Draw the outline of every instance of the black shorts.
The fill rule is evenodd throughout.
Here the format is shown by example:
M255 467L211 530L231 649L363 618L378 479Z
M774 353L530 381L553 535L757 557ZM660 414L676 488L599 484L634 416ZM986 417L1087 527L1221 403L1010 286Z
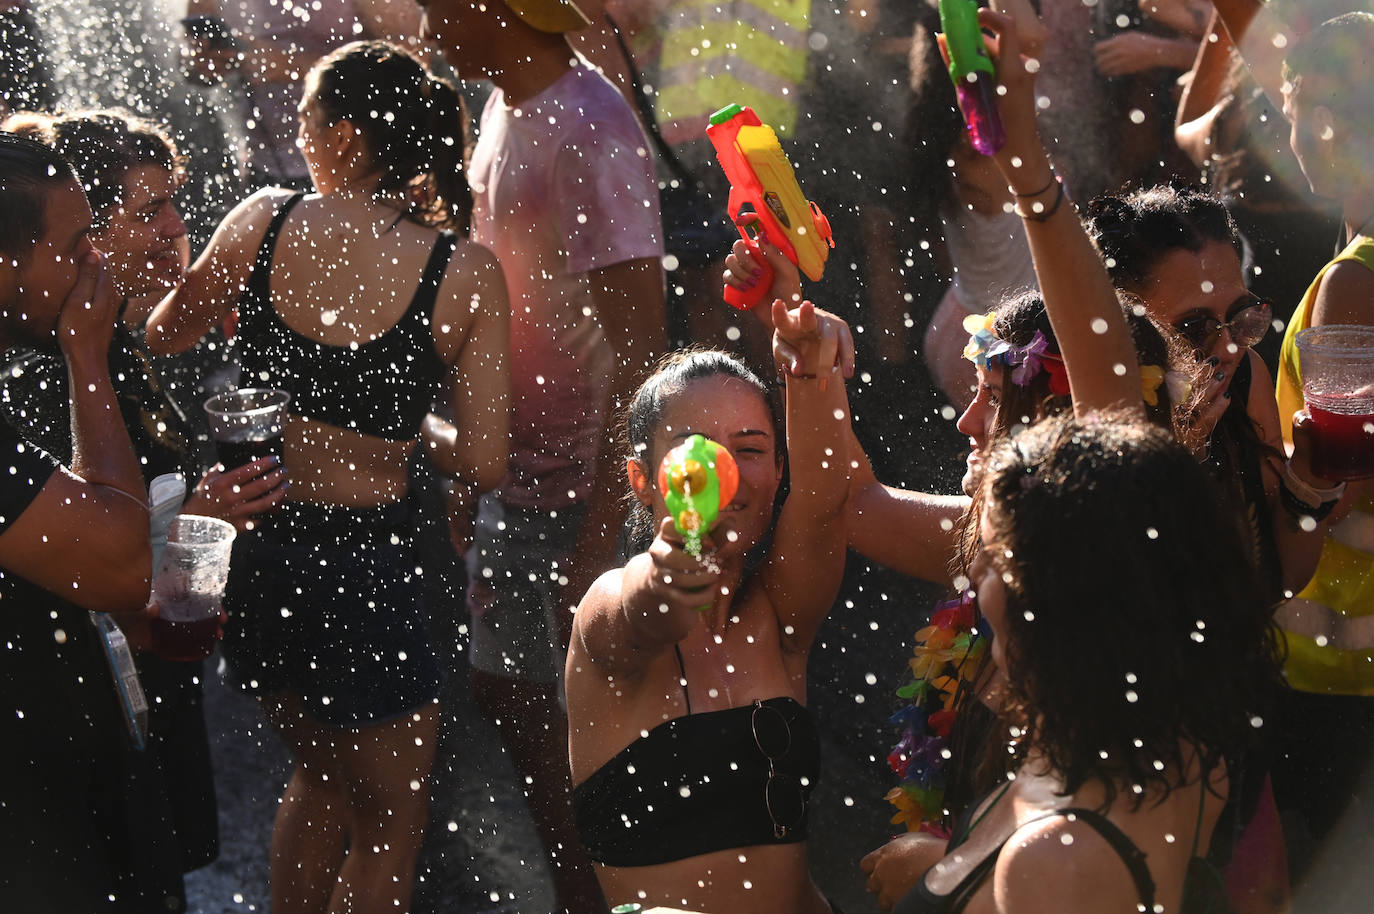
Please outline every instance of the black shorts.
M289 503L257 529L235 539L224 605L229 616L223 648L233 681L241 688L258 695L289 693L299 697L311 718L330 727L361 727L393 720L438 698L441 676L424 624L420 582L416 574L412 522L404 502L364 509Z

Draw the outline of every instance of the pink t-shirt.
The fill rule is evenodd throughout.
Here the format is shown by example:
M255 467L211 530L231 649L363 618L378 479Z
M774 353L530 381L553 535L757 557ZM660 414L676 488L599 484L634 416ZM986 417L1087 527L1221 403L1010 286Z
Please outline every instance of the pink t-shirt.
M497 495L511 505L552 509L582 501L589 492L614 356L598 322L587 272L631 260L662 256L658 189L648 142L628 104L609 81L581 61L539 95L512 109L499 89L488 99L468 173L475 200L472 238L495 252L503 268L512 311L511 341L513 413L510 470Z

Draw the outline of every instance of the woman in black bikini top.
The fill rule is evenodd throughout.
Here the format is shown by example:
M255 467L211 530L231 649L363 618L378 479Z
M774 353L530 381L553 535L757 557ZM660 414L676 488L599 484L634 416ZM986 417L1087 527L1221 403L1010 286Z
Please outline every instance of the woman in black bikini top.
M981 493L981 549L969 572L981 612L991 629L993 658L1007 675L999 706L1010 732L1008 781L963 818L948 846L928 835L909 835L865 860L881 906L910 914L965 911L1066 912L1134 911L1138 904L1173 912L1203 889L1193 858L1205 852L1228 791L1227 772L1253 742L1264 713L1256 704L1276 682L1273 626L1240 528L1223 509L1207 471L1166 432L1139 421L1096 416L1082 421L1067 417L1048 418L992 452Z
M785 465L767 388L734 357L719 351L675 353L646 381L628 410L628 470L643 533L628 564L605 575L590 589L576 612L566 674L571 755L578 825L608 900L704 911L756 911L765 914L829 914L830 909L808 876L806 851L806 801L818 771L818 740L804 701L806 661L812 639L837 595L844 564L845 534L841 519L849 478L844 446L846 395L836 365L838 340L833 323L817 324L809 302L788 313L780 301L773 306L779 334L806 354L786 383L790 495L775 516L775 502ZM687 552L654 482L663 455L695 433L728 447L739 467L739 488L703 541L700 560Z

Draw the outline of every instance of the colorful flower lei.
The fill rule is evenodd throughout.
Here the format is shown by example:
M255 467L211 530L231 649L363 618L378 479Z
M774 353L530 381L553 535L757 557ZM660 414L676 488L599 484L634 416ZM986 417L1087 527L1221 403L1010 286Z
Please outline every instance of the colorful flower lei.
M897 811L891 822L904 824L909 831L923 831L948 838L948 829L941 823L949 753L948 742L957 712L954 705L962 684L970 684L987 642L973 630L977 617L976 605L970 592L960 598L937 604L929 625L918 631L912 659L908 663L913 679L896 691L908 704L893 715L890 722L902 729L902 738L888 755L889 765L902 781L885 796Z

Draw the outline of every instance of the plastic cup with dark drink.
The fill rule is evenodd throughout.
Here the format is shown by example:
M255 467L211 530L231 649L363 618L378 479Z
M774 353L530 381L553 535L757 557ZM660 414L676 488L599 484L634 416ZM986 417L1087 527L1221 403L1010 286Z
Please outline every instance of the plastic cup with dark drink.
M226 469L232 469L266 456L282 457L282 433L291 396L281 390L246 388L213 396L204 403L219 460Z
M218 638L221 606L235 533L233 525L216 518L194 515L179 515L170 525L167 544L152 584L152 600L158 607L158 615L149 622L153 651L165 659L177 661L199 661L209 656Z
M1312 420L1313 443L1312 472L1321 478L1336 481L1374 477L1374 327L1355 325L1325 325L1305 329L1297 334L1304 398Z

